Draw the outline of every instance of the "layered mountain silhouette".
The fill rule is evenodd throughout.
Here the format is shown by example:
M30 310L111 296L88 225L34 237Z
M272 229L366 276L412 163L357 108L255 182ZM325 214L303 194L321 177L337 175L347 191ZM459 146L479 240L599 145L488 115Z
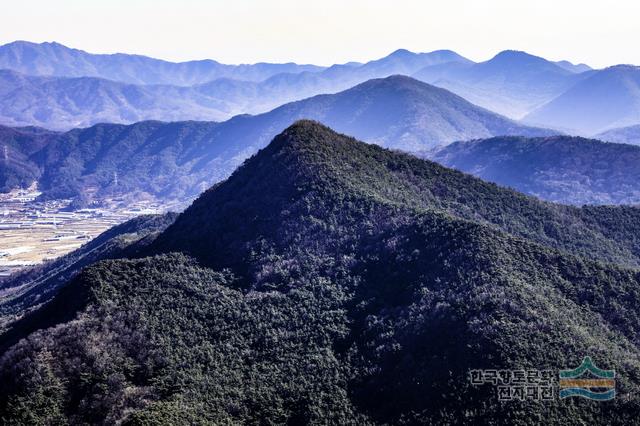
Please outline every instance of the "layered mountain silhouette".
M543 136L554 133L547 130L523 126L503 117L473 105L448 91L402 76L394 76L384 79L375 79L334 95L323 95L284 105L264 114L253 116L239 116L222 123L198 122L163 123L157 122L143 122L131 125L101 124L85 129L77 129L53 136L46 147L29 157L31 167L40 171L38 181L46 197L65 198L85 194L88 187L105 193L143 191L163 199L185 199L199 193L205 187L228 176L242 161L264 146L278 133L298 119L307 118L320 120L340 131L354 135L368 142L406 151L420 151L459 140L505 135ZM114 173L118 174L118 187L114 186Z
M561 60L563 61L556 61L555 64L569 71L576 73L581 73L583 72L592 70L592 68L586 64L583 63L575 64L571 62L566 60Z
M411 74L426 66L452 62L466 63L470 61L451 51L436 51L428 53L414 53L401 49L384 58L363 64L335 65L327 69L300 67L291 64L279 65L260 64L243 66L228 66L209 61L178 64L132 55L92 55L56 44L26 44L18 42L0 48L0 123L11 126L35 125L58 130L89 126L100 122L129 123L146 120L178 121L183 120L221 121L241 113L263 113L285 103L324 93L336 93L373 78L379 78L397 74ZM188 67L213 69L205 78Z
M255 83L246 83L239 86L232 81L218 80L213 89L209 85L189 87L132 85L93 77L36 77L0 69L0 93L2 105L0 112L0 123L11 126L37 126L58 130L66 130L76 127L87 127L100 122L129 123L151 119L173 121L194 119L205 120L224 120L244 109L244 102L259 98L251 87ZM277 101L273 103L255 105L257 111L263 111L278 105ZM232 96L224 97L227 90L232 91Z
M590 73L576 73L576 69L567 69L566 65L558 64L539 57L518 51L503 51L486 62L461 64L453 63L427 67L412 75L418 79L448 89L474 103L509 117L517 119L521 118L534 109L543 105L555 98L586 77Z
M261 81L279 73L295 73L307 71L322 71L323 67L290 63L281 64L263 63L236 65L226 65L213 60L204 60L175 63L139 55L123 54L93 54L77 49L70 48L56 42L34 43L23 41L17 41L0 46L0 69L7 69L34 76L73 77L93 77L131 84L155 84L189 86L208 82L221 78L225 78L249 81Z
M459 63L470 64L473 62L450 50L439 50L427 53L417 53L411 52L405 49L398 49L382 59L374 60L366 63L356 69L359 74L368 76L367 80L381 75L397 74L410 75L425 67L441 64ZM336 72L335 68L324 71L327 75L331 71Z
M513 121L472 104L448 91L405 76L396 75L383 79L374 79L334 95L321 95L282 106L252 120L261 121L267 119L277 121L281 130L297 119L306 118L322 121L336 130L353 135L361 139L387 147L411 151L423 149L471 138L478 134L502 135L507 134L531 135L550 134L549 130L523 126Z
M362 64L353 62L325 67L291 64L224 65L210 60L174 63L136 55L95 55L53 43L14 42L0 47L0 123L9 126L37 126L58 130L89 126L100 122L131 123L144 120L177 121L191 120L224 121L235 115L264 113L280 105L320 94L333 94L369 80L398 74L407 75L453 92L473 103L513 119L522 119L537 126L550 127L570 133L592 135L612 128L633 125L639 122L634 94L637 90L637 68L630 66L618 66L603 70L591 70L588 66L564 61L553 62L521 51L504 51L487 61L475 63L450 50L416 53L400 49L383 58Z
M574 204L640 204L640 147L609 143L576 137L557 136L546 138L498 137L489 139L454 143L436 152L426 156L444 165L472 174L481 178L546 200Z
M627 127L612 129L596 135L596 138L604 141L618 143L623 143L636 145L640 145L640 125L636 125Z
M325 71L326 76L335 78L342 74L349 74L356 69L361 81L396 74L411 74L425 67L441 63L456 62L472 63L469 60L450 50L442 50L426 53L416 53L403 49L396 50L384 58L373 60L364 64L353 62L345 64L337 64L327 68L313 65L299 65L294 63L278 64L263 63L236 65L227 65L211 60L194 61L175 63L138 55L122 54L92 54L57 43L33 43L22 40L0 46L0 68L34 76L69 77L94 77L131 84L191 86L211 82L218 79L228 79L246 82L260 82L278 75L306 74Z
M293 124L222 183L208 190L145 250L153 256L104 261L87 268L66 284L52 301L13 324L12 346L0 358L0 411L3 417L33 422L186 423L342 423L391 424L496 423L515 418L522 424L581 422L629 425L637 415L640 365L638 303L640 297L637 270L640 246L628 236L637 234L640 212L632 208L576 208L545 203L418 158L358 142L311 121ZM615 369L617 398L605 404L586 404L579 400L501 403L493 386L474 387L469 382L470 369L560 369L576 367L587 352L601 368Z
M591 75L552 101L527 115L525 120L530 123L536 123L547 126L584 135L593 135L610 129L640 124L640 68L628 65L619 65L602 70Z

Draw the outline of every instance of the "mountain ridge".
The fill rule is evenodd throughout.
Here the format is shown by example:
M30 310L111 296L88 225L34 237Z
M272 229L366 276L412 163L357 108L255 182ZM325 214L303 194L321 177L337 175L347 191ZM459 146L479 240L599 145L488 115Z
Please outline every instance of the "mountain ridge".
M640 187L636 183L640 177L637 172L640 168L640 148L628 145L608 143L579 137L556 136L545 138L500 137L481 140L458 142L426 155L427 157L448 167L452 167L479 177L549 201L578 205L587 204L640 204Z
M581 209L557 204L550 204L445 167L407 154L389 151L376 145L365 145L353 138L339 134L316 121L300 120L286 129L268 145L248 160L225 181L226 192L217 186L201 195L156 241L164 250L190 253L200 244L224 244L208 237L206 229L217 229L221 224L190 221L191 231L179 230L184 217L195 211L202 211L202 219L216 210L218 206L228 206L229 202L223 197L236 196L230 181L236 182L246 191L269 194L269 202L277 203L292 197L299 197L298 188L314 188L310 191L339 193L355 190L369 198L383 200L391 205L409 205L421 212L436 207L464 220L473 220L501 228L506 232L545 244L557 244L568 252L595 255L599 252L605 252L620 244L620 256L627 256L630 263L635 265L635 257L640 255L640 247L630 240L626 243L609 229L610 224L603 221L598 212L613 211L606 208ZM267 192L256 190L262 181L273 180L274 176L259 176L263 173L271 173L270 161L277 161L284 170L276 177L288 180L281 186L276 186ZM582 243L555 241L553 227L563 227L565 222L574 222L573 230L566 230L566 234L582 235ZM507 213L518 218L521 207L543 215L529 224L505 222L501 215ZM216 248L200 248L201 253L216 253ZM629 219L635 214L640 218L640 209L631 209ZM211 193L224 198L216 201L209 200ZM537 229L537 223L545 223L548 230ZM358 153L358 159L350 158L349 152ZM210 235L222 234L222 230L211 231ZM586 234L595 240L587 244ZM377 186L371 186L368 181L378 181ZM492 198L482 197L482 193L490 193ZM294 170L290 176L284 169ZM340 180L340 176L347 176L348 180ZM596 248L599 243L608 248ZM579 246L589 244L589 249ZM454 189L450 191L445 182ZM253 174L248 174L247 169L251 169Z
M520 119L537 107L551 101L585 77L584 73L576 73L543 58L520 51L507 50L499 53L487 61L462 66L455 64L434 69L426 68L412 75L417 79L446 88L474 103L514 119Z
M334 94L371 79L403 74L449 90L478 105L511 118L553 127L562 131L585 130L573 123L572 110L590 108L582 104L592 104L592 109L608 101L600 96L577 105L577 109L568 105L544 117L544 109L553 107L568 91L584 81L606 74L607 70L593 70L583 64L575 65L567 61L554 62L522 51L506 50L483 62L475 63L451 50L440 50L424 53L416 53L399 49L382 58L360 64L348 63L323 67L289 64L224 65L210 60L173 63L137 55L93 55L56 44L27 44L33 58L21 62L22 56L12 52L9 45L0 48L0 85L0 93L5 94L0 122L13 126L35 125L60 130L95 124L101 121L125 123L147 120L176 121L189 119L223 121L237 114L266 112L280 105L323 93ZM625 104L623 109L610 108L606 112L612 127L619 127L638 123L624 111L633 107ZM37 49L54 52L41 69L31 63L48 56ZM102 59L95 64L94 57Z
M200 192L203 184L207 186L224 178L246 158L267 144L278 133L298 119L309 118L323 121L340 131L352 134L371 143L409 151L422 150L457 140L505 134L548 135L554 132L524 126L473 105L449 92L406 77L394 76L383 79L374 79L337 94L321 95L284 105L264 114L254 116L242 115L221 123L192 122L162 123L149 121L130 125L103 124L80 130L74 130L55 136L46 148L30 157L31 164L42 172L41 188L52 197L65 198L76 196L86 187L96 187L101 191L112 191L113 172L119 173L120 189L124 191L142 190L157 196L191 197Z
M523 121L530 123L543 123L549 127L570 130L579 134L588 136L603 132L609 129L638 124L640 120L640 67L629 65L616 65L592 74L553 100L528 114Z
M316 123L304 121L291 126L223 183L210 189L153 242L157 256L100 261L79 274L49 306L56 327L37 328L0 357L0 413L15 419L146 424L155 422L284 423L440 424L462 420L480 424L516 419L521 425L570 422L629 424L637 413L640 364L638 302L640 298L637 269L596 260L553 249L473 219L477 211L500 210L502 219L525 220L536 229L540 212L563 208L534 200L422 160L342 136ZM616 369L616 399L606 404L586 404L573 400L500 402L493 387L469 385L469 369L559 369L577 366L587 352L601 368ZM191 252L201 263L178 252L186 248L171 244L191 240L206 250ZM562 225L548 234L550 242L574 231ZM434 191L427 201L413 188L426 184ZM78 313L70 320L52 314L69 312L68 306ZM582 243L590 241L579 231L574 236ZM518 214L504 210L521 206ZM485 197L471 196L481 188ZM610 249L599 245L601 255Z
M345 65L335 66L321 72L278 73L258 82L222 77L190 86L160 85L139 85L94 77L67 77L33 76L10 70L0 70L0 94L5 96L0 122L14 126L34 125L60 130L90 125L103 121L119 123L129 123L146 120L157 120L170 121L195 119L221 121L241 113L263 113L283 104L323 93L337 93L373 78L381 78L400 73L411 73L428 63L469 61L450 51L436 51L431 53L417 54L410 52L400 57L387 57L354 67Z
M99 77L128 84L157 84L190 85L208 82L220 78L232 78L251 81L260 81L278 73L287 72L320 71L325 67L305 64L299 65L291 62L278 64L264 63L228 65L210 59L173 62L142 55L118 53L108 54L93 54L80 49L70 48L59 43L35 43L24 41L17 41L0 46L0 68L6 68L32 75L45 75L63 77Z
M640 124L627 127L619 128L612 129L599 134L594 137L607 142L619 143L623 143L635 145L640 145Z

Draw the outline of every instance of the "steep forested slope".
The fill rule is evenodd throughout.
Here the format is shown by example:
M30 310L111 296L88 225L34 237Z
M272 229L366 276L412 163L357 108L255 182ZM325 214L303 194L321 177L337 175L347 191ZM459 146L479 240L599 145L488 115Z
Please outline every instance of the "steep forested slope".
M632 238L623 237L612 231L613 223L594 219L594 213L607 208L582 209L544 202L410 155L390 152L374 145L365 145L349 138L341 138L313 124L310 131L292 137L286 131L235 173L234 177L221 186L206 192L160 238L158 243L167 242L166 250L181 250L202 255L202 259L215 264L215 257L224 257L221 250L229 241L241 238L245 229L255 225L260 233L275 233L273 223L264 219L263 205L256 202L253 207L247 200L261 200L277 212L284 201L301 197L296 188L316 189L323 196L339 197L353 191L396 205L406 205L421 209L436 209L457 217L490 225L512 234L587 256L634 265L638 264L640 246ZM626 223L640 223L640 209L630 208ZM243 213L236 209L238 197L243 197L247 202L242 204ZM212 214L232 221L209 220ZM292 129L303 132L308 130L303 124ZM259 217L263 219L246 222L245 217ZM217 238L203 238L202 235L217 235ZM239 232L232 233L227 230L237 228ZM285 169L280 163L292 164ZM276 167L282 169L274 173Z
M16 336L11 330L17 320L47 302L74 276L84 267L100 260L133 255L150 243L159 233L167 228L176 218L176 213L169 213L162 215L143 215L116 226L106 231L88 243L68 254L50 262L27 269L0 281L0 326L3 336L0 340L0 346L6 345L11 336Z
M8 192L13 189L20 188L25 188L37 181L41 174L41 170L31 157L35 153L41 150L56 133L37 128L13 128L0 126L0 192Z
M635 262L637 249L625 244L623 234L637 233L638 217L634 209L579 209L543 203L430 163L341 136L314 122L301 122L286 130L224 182L207 191L150 245L142 258L103 261L82 271L53 301L23 320L19 327L36 331L6 351L0 360L0 411L5 419L29 423L48 419L65 423L228 423L491 424L588 423L630 424L640 407L637 396L640 368L638 301L640 296L638 271L622 265ZM616 368L618 399L602 404L579 400L497 402L494 388L471 386L468 371L481 368L558 369L575 367L587 353L603 368Z

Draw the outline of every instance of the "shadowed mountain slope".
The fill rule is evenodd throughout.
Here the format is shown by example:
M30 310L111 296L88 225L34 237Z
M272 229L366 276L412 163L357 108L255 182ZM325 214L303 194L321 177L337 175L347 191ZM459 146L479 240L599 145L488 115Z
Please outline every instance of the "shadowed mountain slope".
M485 180L497 183L546 200L574 204L640 204L640 148L621 144L615 144L575 137L556 136L547 138L501 137L482 140L455 143L429 154L429 158L442 164L477 176Z
M162 215L146 215L135 218L109 229L88 243L70 253L43 264L29 268L0 281L0 328L3 337L0 341L0 346L6 348L7 342L21 332L14 329L16 321L43 305L56 295L65 284L85 267L100 260L134 255L151 242L160 232L165 230L176 218L175 212Z
M319 124L305 121L288 128L229 178L206 192L151 244L156 257L101 262L84 270L53 301L22 321L35 331L5 352L0 361L0 412L6 417L26 421L161 423L228 422L411 424L468 422L528 424L569 422L629 424L637 413L640 321L636 310L640 297L637 271L572 255L583 250L567 243L567 237L589 245L588 229L600 220L593 211L549 205L410 156L390 152L337 134ZM494 388L470 386L469 369L573 368L587 352L602 368L615 368L617 398L605 404L586 404L581 400L499 403ZM533 243L520 228L553 226L553 218L564 213L577 227L562 226ZM489 221L493 209L500 210L500 223ZM38 315L47 319L46 328L37 328ZM182 254L166 254L178 250L193 255L198 263Z
M576 73L543 58L517 51L504 51L487 61L474 64L461 64L455 63L438 65L434 67L428 67L414 74L414 78L445 88L476 104L518 120L536 108L552 100L583 79L589 74Z

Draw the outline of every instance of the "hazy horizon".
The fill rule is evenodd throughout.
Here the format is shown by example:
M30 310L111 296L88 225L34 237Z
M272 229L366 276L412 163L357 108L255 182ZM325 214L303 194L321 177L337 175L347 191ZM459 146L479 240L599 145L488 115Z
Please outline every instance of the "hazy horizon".
M325 1L321 4L279 0L267 3L254 0L242 0L229 5L221 1L187 0L178 6L166 0L119 0L101 3L64 0L53 3L39 0L25 0L4 11L3 24L0 28L0 44L23 40L39 43L53 41L92 53L124 53L137 54L173 61L213 59L223 63L290 62L328 65L350 61L364 62L382 57L401 47L417 53L449 48L474 61L486 61L502 50L519 50L551 60L567 60L600 68L621 63L640 64L640 53L632 46L637 34L636 16L640 16L640 4L629 1L608 4L570 0L559 4L550 0L518 2L491 0L479 4L470 0L425 3L413 0L387 1L353 1L346 5L336 0Z
M290 62L305 65L329 66L351 62L357 62L364 63L384 58L399 50L407 50L417 54L424 53L431 53L437 51L450 50L476 62L482 62L491 59L501 52L508 51L521 51L518 49L511 49L507 48L499 50L485 58L478 59L474 59L456 50L445 47L431 50L415 50L407 49L401 46L375 57L366 58L360 61L342 61L330 63L301 62L292 60L272 61L262 61L260 60L234 63L222 61L215 57L204 57L185 59L174 59L156 56L140 52L112 51L99 52L64 43L57 40L44 40L38 41L17 39L9 41L1 41L0 45L6 45L15 42L22 42L38 44L51 43L57 43L69 48L83 51L90 54L126 54L144 56L169 62L178 63L205 60L214 60L227 65L243 65L261 63L286 63ZM525 53L536 56L555 61L567 60L565 58L549 58L534 52L524 51ZM591 66L591 64L581 61L569 61L575 64L585 64ZM619 64L611 64L606 66L621 65ZM636 64L626 64L630 66Z

